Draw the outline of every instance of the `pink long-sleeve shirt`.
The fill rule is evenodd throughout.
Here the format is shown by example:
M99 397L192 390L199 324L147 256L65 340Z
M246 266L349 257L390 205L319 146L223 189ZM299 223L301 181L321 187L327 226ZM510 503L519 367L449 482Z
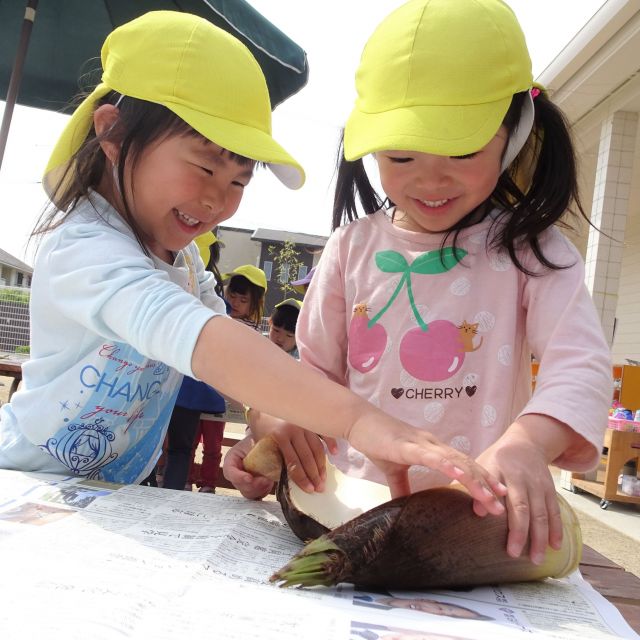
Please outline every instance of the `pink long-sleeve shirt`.
M529 276L517 269L506 252L486 248L493 217L460 232L454 251L451 237L441 258L442 234L417 233L396 227L382 211L337 229L328 241L298 320L296 339L302 360L395 417L433 433L441 440L475 458L497 440L520 414L544 414L569 425L576 435L570 449L553 462L576 471L592 468L599 458L612 390L610 355L594 305L584 283L584 263L574 246L554 227L538 238L546 258L567 268L556 270L544 269L528 247L517 250L522 265L540 276ZM333 462L346 473L383 482L383 476L369 460L342 440ZM444 475L416 466L410 472L413 491L446 482ZM531 394L531 353L540 361L535 392Z

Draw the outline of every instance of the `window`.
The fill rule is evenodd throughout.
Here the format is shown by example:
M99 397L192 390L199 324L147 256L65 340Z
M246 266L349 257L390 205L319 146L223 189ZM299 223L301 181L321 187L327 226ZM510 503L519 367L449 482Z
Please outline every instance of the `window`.
M289 282L289 275L290 267L289 263L284 263L281 267L281 274L279 280L280 283L284 284Z
M298 270L298 275L297 280L303 279L307 274L308 272L308 267L305 265L301 265Z
M267 281L271 281L272 272L273 266L273 262L271 261L265 261L263 267L264 273L265 271L266 279Z

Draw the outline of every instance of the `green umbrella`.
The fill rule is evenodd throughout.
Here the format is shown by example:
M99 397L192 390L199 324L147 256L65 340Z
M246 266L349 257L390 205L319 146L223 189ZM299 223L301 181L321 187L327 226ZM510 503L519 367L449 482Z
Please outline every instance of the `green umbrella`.
M6 144L11 117L15 103L52 110L63 110L80 91L91 88L98 82L101 74L99 53L104 39L116 27L152 10L178 10L201 16L240 39L252 52L265 74L273 108L306 85L308 74L306 52L244 0L41 0L18 0L0 0L0 99L7 99L0 134L0 167Z

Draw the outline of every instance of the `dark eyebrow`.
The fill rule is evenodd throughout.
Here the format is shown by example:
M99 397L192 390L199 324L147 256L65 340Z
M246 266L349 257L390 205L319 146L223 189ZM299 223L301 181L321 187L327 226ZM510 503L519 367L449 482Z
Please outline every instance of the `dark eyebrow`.
M246 170L241 173L239 177L244 177L249 179L253 177L256 162L233 153L223 148L218 152L211 148L203 147L197 147L195 151L202 160L217 166L225 165L225 161L230 161L234 162L240 166L244 166L251 163Z
M219 153L209 149L208 146L215 144L211 141L201 136L199 136L203 144L204 150L207 154L210 154L214 157L222 157L226 155L237 163L242 166L249 164L253 165L257 165L259 162L231 151L218 145Z

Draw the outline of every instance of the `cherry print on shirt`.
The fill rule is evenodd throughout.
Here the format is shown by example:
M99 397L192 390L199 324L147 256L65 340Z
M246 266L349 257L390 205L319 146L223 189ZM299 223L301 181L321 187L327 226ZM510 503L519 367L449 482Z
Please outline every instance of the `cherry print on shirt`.
M466 353L476 350L481 345L473 346L473 338L477 332L477 326L464 322L459 327L448 320L436 320L427 324L420 315L413 294L412 275L435 275L448 272L458 264L468 253L461 248L446 247L441 250L428 251L420 255L410 265L400 253L390 250L378 252L375 256L376 265L383 273L402 274L397 286L388 301L374 317L368 320L366 305L356 305L349 332L350 365L362 372L369 371L378 363L386 345L386 330L371 332L380 326L378 322L393 304L405 286L411 310L419 326L408 331L400 341L399 356L404 369L416 379L424 381L441 381L452 377L462 366Z
M348 359L351 366L362 374L374 369L378 363L386 347L387 341L387 333L383 326L379 324L370 325L366 303L358 303L354 307L349 329L348 343Z
M467 251L458 248L446 247L441 250L428 251L417 257L411 264L398 252L391 250L378 252L375 256L376 266L384 273L401 274L401 278L386 304L373 318L369 319L367 303L359 303L354 306L348 337L348 358L350 366L362 373L366 373L376 367L384 353L388 341L386 330L378 322L394 303L405 286L410 306L419 327L410 330L400 339L399 358L405 370L417 380L435 382L446 380L454 375L461 368L466 354L480 348L483 339L475 346L473 341L477 333L479 323L469 323L464 320L460 326L448 320L435 320L427 324L420 314L413 294L412 275L435 275L449 272L467 255ZM469 397L475 393L475 388L470 394L467 390Z

